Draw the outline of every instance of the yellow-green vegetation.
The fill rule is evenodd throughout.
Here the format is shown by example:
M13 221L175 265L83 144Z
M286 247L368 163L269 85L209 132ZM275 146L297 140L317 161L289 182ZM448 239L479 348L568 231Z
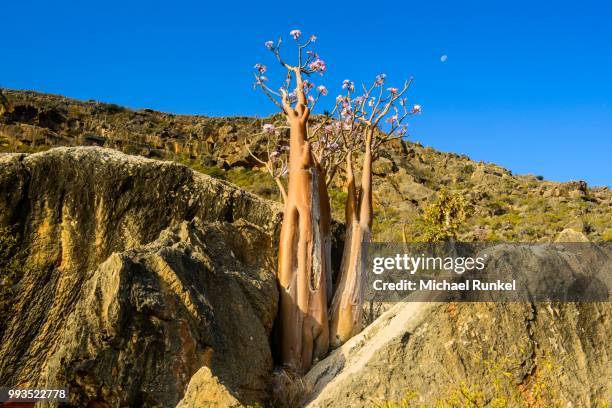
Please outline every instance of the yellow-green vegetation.
M280 195L276 186L273 180L268 173L242 167L236 167L225 170L215 166L207 166L203 164L201 160L188 158L182 155L176 159L181 163L186 165L197 171L208 175L215 178L228 181L246 190L263 197L272 200L280 201Z
M23 275L24 271L24 256L18 249L18 241L16 236L10 227L0 227L0 316L7 316L8 310L14 299L15 287L19 282ZM0 321L0 336L4 332L6 319L2 318Z
M537 363L532 372L518 379L512 368L519 367L521 362L508 357L483 360L484 372L479 383L470 383L463 381L450 385L447 390L434 398L426 398L414 390L407 390L400 401L380 401L373 404L377 408L477 408L485 407L498 408L550 408L566 406L560 393L557 377L561 372L562 366L553 356L547 355L537 357ZM606 402L602 400L596 402L595 407L607 408Z
M466 222L473 212L473 206L464 196L457 192L451 193L444 189L439 192L435 201L426 208L421 220L423 226L421 240L425 242L439 242L451 239L457 239L459 230Z

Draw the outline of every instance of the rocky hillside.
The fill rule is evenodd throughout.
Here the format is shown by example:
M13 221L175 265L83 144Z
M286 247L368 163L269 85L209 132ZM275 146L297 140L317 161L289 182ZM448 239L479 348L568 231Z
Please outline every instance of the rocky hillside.
M461 229L461 239L466 240L506 240L530 242L536 241L545 242L555 240L563 230L569 229L593 241L612 241L612 191L607 187L592 188L582 181L563 183L551 182L534 175L513 175L510 171L491 163L473 162L467 156L440 152L432 148L409 142L399 142L388 147L375 165L375 212L374 239L381 240L420 239L423 210L442 188L460 192L474 204L474 214ZM6 91L6 95L13 103L15 111L0 118L0 150L7 152L30 152L44 150L55 146L98 145L148 157L171 159L188 165L194 169L234 183L263 197L279 199L274 184L247 153L244 144L249 143L256 152L263 143L259 135L262 123L278 118L216 118L167 114L150 110L133 111L116 105L92 101L82 102L57 96L21 91ZM340 184L331 189L332 204L337 217L341 219L344 194Z
M147 159L97 147L70 147L33 154L0 154L0 293L0 385L47 388L64 385L70 388L71 407L200 407L277 406L280 400L291 406L402 406L413 402L451 406L512 406L518 398L526 406L604 406L611 403L609 345L611 303L564 304L498 303L401 303L386 313L363 332L315 366L305 379L279 389L270 343L278 296L274 266L281 206L174 162ZM542 252L518 255L524 266L538 265ZM578 275L593 273L578 260L574 264Z

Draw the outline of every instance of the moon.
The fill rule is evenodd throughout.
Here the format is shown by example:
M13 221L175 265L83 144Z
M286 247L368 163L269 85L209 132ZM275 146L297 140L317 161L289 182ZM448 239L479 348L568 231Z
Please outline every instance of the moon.
M443 54L440 58L440 61L443 63L447 61L448 57L445 53L444 56Z

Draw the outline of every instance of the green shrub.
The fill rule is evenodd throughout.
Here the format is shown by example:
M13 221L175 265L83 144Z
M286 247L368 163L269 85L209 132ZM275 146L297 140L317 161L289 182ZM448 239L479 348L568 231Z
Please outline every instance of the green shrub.
M452 239L456 239L460 228L464 226L467 220L473 213L473 206L467 198L459 193L450 193L444 189L439 192L437 199L425 209L425 213L421 218L424 225L423 240L427 242L438 242Z

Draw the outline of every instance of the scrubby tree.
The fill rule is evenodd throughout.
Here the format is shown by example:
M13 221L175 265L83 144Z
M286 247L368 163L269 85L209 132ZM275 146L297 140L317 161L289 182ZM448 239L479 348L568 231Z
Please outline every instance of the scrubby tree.
M279 246L278 279L281 292L277 328L279 354L283 364L299 372L306 372L313 362L325 356L330 346L338 347L361 329L365 267L362 257L370 240L373 216L372 199L372 162L377 158L378 150L385 143L402 137L406 134L405 118L420 111L420 106L408 107L404 96L412 81L407 81L401 89L385 86L385 75L379 75L370 87L363 87L363 92L356 96L354 83L345 79L332 111L324 116L310 117L321 96L328 95L327 87L314 85L310 78L315 74L325 74L326 64L311 48L317 38L313 36L302 43L300 30L293 30L290 34L296 42L297 62L291 66L281 55L282 40L264 43L284 70L284 81L278 90L270 86L266 76L267 66L255 64L255 84L284 114L286 125L266 124L262 132L268 139L265 151L259 156L249 149L250 154L274 177L283 198L284 210ZM331 250L331 214L328 187L339 173L344 174L347 197L345 212L347 230L341 267L336 279L336 287L332 289ZM357 156L361 159L360 180L356 182L354 161ZM282 140L283 128L289 128L289 142ZM288 173L287 190L280 179Z
M423 241L428 242L440 242L458 238L457 237L459 230L473 213L473 205L467 198L458 192L452 193L445 189L441 189L435 200L426 208L422 218L424 226Z

